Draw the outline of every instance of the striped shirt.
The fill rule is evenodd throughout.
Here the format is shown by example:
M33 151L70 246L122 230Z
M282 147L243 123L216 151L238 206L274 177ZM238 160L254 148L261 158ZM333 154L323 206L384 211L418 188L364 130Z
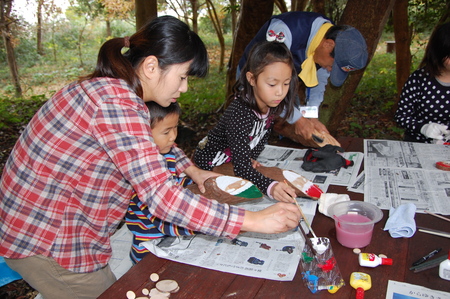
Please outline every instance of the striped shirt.
M130 253L131 260L135 263L139 262L144 256L150 252L145 246L140 243L156 239L168 236L178 236L195 235L194 231L163 221L150 213L146 204L140 201L138 197L135 194L131 199L125 218L127 226L133 235L132 246ZM168 168L177 184L184 187L192 183L192 180L186 176L179 176L176 172L176 158L171 149L171 151L163 156L166 158Z
M146 204L153 215L171 223L210 235L234 238L239 232L243 222L244 210L204 198L194 194L175 184L164 158L159 152L151 136L150 114L144 103L123 80L107 78L97 78L77 83L69 84L48 100L32 119L14 147L5 166L0 185L0 255L9 258L22 258L39 254L53 258L63 267L71 271L84 273L96 271L106 265L111 256L110 237L124 216L131 198L134 193ZM177 160L177 172L181 173L193 164L180 149L174 149Z

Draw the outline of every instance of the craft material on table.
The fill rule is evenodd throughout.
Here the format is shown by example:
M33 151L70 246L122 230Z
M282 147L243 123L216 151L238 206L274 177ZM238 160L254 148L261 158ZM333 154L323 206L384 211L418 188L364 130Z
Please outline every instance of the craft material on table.
M420 265L410 267L409 269L414 271L414 273L416 273L433 268L438 267L439 267L440 263L446 259L447 259L447 255L443 255L438 257L437 257L423 263L419 264Z
M319 187L309 180L295 172L287 170L283 170L283 175L286 179L287 180L298 189L305 194L313 198L318 199L323 193L323 192Z
M277 167L286 170L291 170L301 175L320 187L323 192L327 191L329 185L348 186L350 182L355 181L362 163L364 155L362 152L346 152L342 154L345 159L350 160L354 162L354 167L340 168L339 170L327 173L316 173L305 171L301 168L306 149L300 149L276 146L270 145L266 145L257 159L261 164L267 167Z
M424 212L428 214L436 217L450 222L450 219L446 217L439 215L438 215L434 213L428 212L430 211L425 210Z
M442 279L449 280L450 280L450 249L448 253L447 259L441 262L439 268L439 275Z
M323 290L326 290L331 293L337 292L345 283L340 271L336 260L333 253L329 239L324 237L320 237L311 239L312 247L306 246L303 249L300 263L302 279L306 287L313 293ZM315 248L314 252L310 249Z
M360 266L369 267L376 267L380 265L392 265L394 261L390 258L386 258L379 256L376 255L372 253L359 253L358 258L358 259Z
M372 286L371 281L371 276L365 273L361 272L353 272L350 277L350 284L355 290L356 288L356 299L363 299L364 297L365 291L369 290Z
M305 241L297 231L292 230L287 232L278 234L241 233L238 237L232 240L225 237L217 237L205 235L198 235L186 237L169 237L162 240L156 240L140 243L156 256L182 263L214 270L247 276L282 281L291 281L295 277ZM254 211L264 209L274 203L267 197L263 197L263 199L240 205L247 210ZM318 202L305 199L304 213L313 214Z
M413 263L412 266L416 266L421 264L425 262L425 261L429 259L438 253L443 249L441 248L437 248L439 249L435 249L426 255L422 257Z
M447 238L450 238L450 233L438 230L427 228L421 227L417 227L419 232L421 232L430 234Z
M186 188L196 194L200 194L210 199L214 199L222 203L236 204L262 198L263 194L252 182L235 176L225 175L207 179L204 183L205 189L204 194L200 191L197 184L188 185Z
M384 230L388 230L392 238L397 238L406 237L408 238L413 236L416 231L416 224L414 219L416 211L416 206L411 203L407 203L401 205L396 208L390 208L389 217L385 225Z
M435 213L450 215L450 208L448 191L450 187L449 172L440 170L435 167L437 161L447 160L450 155L450 146L390 140L365 139L364 144L364 162L365 180L364 201L372 203L382 209L396 208L402 204L414 202L418 213L422 213L426 210Z
M383 216L382 211L377 207L367 202L355 201L350 200L336 203L331 205L328 209L328 213L335 220L336 236L339 243L344 246L350 248L361 248L366 246L370 243L372 236L374 224L381 220Z
M418 285L411 284L397 281L389 280L386 295L386 299L406 298L410 299L439 298L443 299L446 298L450 298L450 293L431 289Z

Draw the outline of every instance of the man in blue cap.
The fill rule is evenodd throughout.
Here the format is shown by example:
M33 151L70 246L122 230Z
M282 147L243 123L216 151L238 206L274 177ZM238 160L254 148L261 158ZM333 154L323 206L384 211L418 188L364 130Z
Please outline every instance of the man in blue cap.
M325 89L329 78L332 85L339 87L344 83L350 71L362 69L366 66L368 54L365 39L358 30L350 26L336 26L326 17L318 13L295 11L274 16L265 23L245 49L244 53L239 62L237 70L237 76L245 63L249 52L255 43L265 40L283 42L290 50L293 56L296 69L299 77L306 86L305 106L301 107L299 102L293 116L287 121L294 125L295 133L303 138L307 143L312 140L313 132L329 133L326 127L318 119L318 113L319 107L323 100Z

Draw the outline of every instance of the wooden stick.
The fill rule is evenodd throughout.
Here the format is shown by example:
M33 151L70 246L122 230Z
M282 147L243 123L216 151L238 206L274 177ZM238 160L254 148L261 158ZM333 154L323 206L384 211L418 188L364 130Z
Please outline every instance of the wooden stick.
M450 238L450 233L445 232L431 229L425 228L421 228L417 229L421 232L422 232L426 233L443 237Z
M303 220L314 237L314 238L318 238L317 237L314 232L302 210L296 199L293 196L292 198L297 206L301 214ZM285 179L285 184L289 186ZM301 225L300 223L299 225Z
M428 214L436 217L450 222L450 219L436 214L428 211L427 210L423 211Z

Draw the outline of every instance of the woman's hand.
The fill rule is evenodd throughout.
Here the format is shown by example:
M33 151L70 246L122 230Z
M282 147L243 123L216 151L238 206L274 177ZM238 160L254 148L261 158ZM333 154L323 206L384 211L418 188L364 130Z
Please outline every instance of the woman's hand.
M204 170L192 165L192 166L188 167L184 172L187 175L197 184L200 191L200 192L204 193L206 191L204 186L204 182L208 179L212 177L216 177L222 175L220 174L215 172Z
M273 186L271 190L271 194L274 199L281 202L289 203L293 203L297 195L294 189L285 183L281 183L279 182Z
M282 233L297 227L301 218L300 211L296 205L287 203L277 203L263 210L255 212L250 211L246 211L244 221L241 230L244 231L264 233L270 234L277 233Z

